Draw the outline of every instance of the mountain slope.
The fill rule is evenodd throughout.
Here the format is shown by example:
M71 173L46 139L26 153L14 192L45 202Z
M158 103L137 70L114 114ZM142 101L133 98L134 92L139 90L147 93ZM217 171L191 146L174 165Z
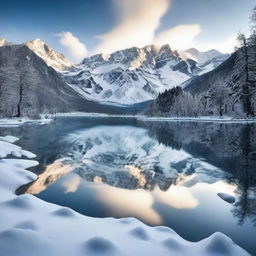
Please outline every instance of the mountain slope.
M87 100L74 90L61 79L60 74L46 64L43 59L39 57L25 45L21 44L22 45L8 45L0 47L0 117L19 117L21 116L36 117L40 114L44 113L67 112L81 111L84 112L95 112L119 114L124 114L135 113L144 109L150 103L136 104L128 107L124 106L123 107L102 105L94 101Z
M42 40L38 39L34 39L34 40L26 42L25 44L36 54L44 60L48 66L50 66L57 70L63 70L72 66L74 64L67 60L62 54L58 53L55 51L44 42Z
M152 45L141 48L135 47L115 52L111 54L107 57L100 54L84 59L80 65L74 67L63 73L64 80L73 88L86 98L95 100L106 103L110 103L131 104L154 99L157 95L165 90L178 85L186 81L199 74L209 70L209 66L206 68L200 67L196 61L188 57L184 58L177 51L173 51L169 45L165 45L158 49ZM206 54L205 60L208 59ZM212 59L208 60L209 64Z
M62 81L54 69L47 66L43 60L39 57L25 45L8 45L0 47L0 115L9 117L18 116L36 116L40 113L47 112L63 111L78 110L84 101L81 97Z
M218 83L223 83L225 84L230 78L233 73L236 59L237 53L234 53L225 61L221 64L215 69L207 73L197 77L188 82L184 89L184 90L189 92L193 94L193 95L200 94L207 91L211 87Z
M168 90L158 96L151 105L147 112L148 114L159 115L184 116L217 115L221 116L225 115L242 118L255 116L256 89L256 66L255 61L256 45L253 45L246 48L242 47L234 53L225 61L213 70L205 74L193 78L182 84L183 90L179 87Z
M185 56L187 58L195 60L198 64L198 65L202 70L202 72L200 72L200 76L201 75L214 69L217 67L226 60L229 56L229 54L224 54L218 51L213 49L205 52L201 52L194 48L187 49L189 50L184 51L183 56Z

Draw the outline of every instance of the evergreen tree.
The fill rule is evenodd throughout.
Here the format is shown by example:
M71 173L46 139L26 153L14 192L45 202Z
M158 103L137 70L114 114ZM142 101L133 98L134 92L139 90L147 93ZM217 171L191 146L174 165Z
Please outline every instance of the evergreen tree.
M244 72L245 74L245 79L242 83L242 91L241 98L244 110L245 114L246 112L247 117L252 116L254 115L253 110L251 96L251 83L249 69L250 71L249 62L249 48L247 39L244 34L239 32L237 38L238 45L238 49L237 53L238 57L237 64L242 64L240 68L242 68L241 73L241 74ZM243 78L242 75L241 75L241 78Z

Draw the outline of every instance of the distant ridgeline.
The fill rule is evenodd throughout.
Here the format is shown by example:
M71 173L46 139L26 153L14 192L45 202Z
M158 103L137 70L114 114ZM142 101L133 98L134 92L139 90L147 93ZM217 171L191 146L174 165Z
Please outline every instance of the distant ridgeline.
M193 78L177 87L175 87L162 93L154 100L149 108L146 112L148 115L159 116L193 117L202 116L217 115L221 116L226 115L239 118L254 117L256 114L256 37L255 32L248 40L242 35L238 36L240 47L224 62L215 69L205 74Z

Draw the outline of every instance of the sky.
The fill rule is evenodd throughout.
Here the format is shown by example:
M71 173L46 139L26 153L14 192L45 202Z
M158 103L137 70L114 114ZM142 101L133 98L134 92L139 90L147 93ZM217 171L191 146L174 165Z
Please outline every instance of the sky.
M119 50L135 46L140 47L151 44L159 45L168 44L174 49L183 50L194 47L202 51L214 49L227 53L233 52L236 35L239 31L249 34L249 19L252 9L256 5L255 0L71 0L16 0L8 1L0 0L0 38L4 38L11 42L22 43L36 38L40 38L56 50L75 62L79 62L85 57L98 53L107 54Z

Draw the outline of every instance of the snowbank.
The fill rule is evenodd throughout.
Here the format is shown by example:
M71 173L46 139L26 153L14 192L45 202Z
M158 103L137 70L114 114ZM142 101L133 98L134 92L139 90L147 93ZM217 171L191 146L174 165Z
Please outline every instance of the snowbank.
M31 195L15 195L15 190L22 185L36 179L36 175L25 169L38 165L37 161L22 159L11 159L0 159L0 247L0 256L28 256L37 255L42 256L71 255L75 256L90 255L122 255L126 256L135 255L159 255L163 256L168 255L222 255L243 256L250 255L238 246L228 237L220 233L216 233L209 237L196 243L189 242L181 238L173 231L166 227L150 227L133 218L116 219L112 218L103 218L105 219L92 218L81 215L70 209L45 202ZM0 143L0 153L2 158L8 155L33 157L34 155L6 141L14 141L14 138L4 137Z

